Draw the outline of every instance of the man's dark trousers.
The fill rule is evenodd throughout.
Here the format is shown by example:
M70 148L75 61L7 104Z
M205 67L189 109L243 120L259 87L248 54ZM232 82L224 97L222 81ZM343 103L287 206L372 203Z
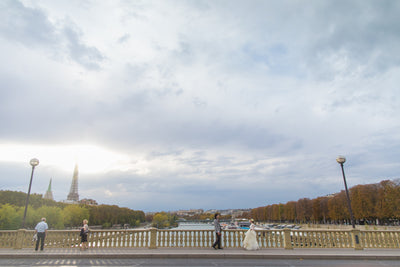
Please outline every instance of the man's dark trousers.
M45 236L45 232L42 233L40 232L37 233L37 238L35 250L37 251L39 246L39 241L41 245L41 250L45 249L44 248L44 242Z

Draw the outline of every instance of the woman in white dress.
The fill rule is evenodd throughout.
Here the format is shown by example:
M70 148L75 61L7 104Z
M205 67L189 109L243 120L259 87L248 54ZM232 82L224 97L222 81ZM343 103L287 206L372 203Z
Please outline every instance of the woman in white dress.
M259 248L258 242L257 239L257 234L256 234L254 221L252 218L250 221L250 224L251 222L250 229L246 232L245 237L243 243L244 248L247 250L258 250Z

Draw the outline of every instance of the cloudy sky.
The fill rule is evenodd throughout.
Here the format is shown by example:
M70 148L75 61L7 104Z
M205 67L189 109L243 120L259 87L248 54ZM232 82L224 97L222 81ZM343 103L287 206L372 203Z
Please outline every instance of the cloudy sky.
M305 198L313 198L341 191L344 187L340 167L336 162L337 155L346 155L345 171L348 185L367 184L400 177L400 1L332 1L308 0L250 1L220 0L212 1L190 0L103 1L79 0L1 0L0 5L0 169L1 189L27 192L31 173L30 158L38 158L40 162L34 173L32 193L44 194L51 178L54 198L58 201L65 200L69 192L75 163L79 166L79 198L92 198L103 204L112 204L144 211L162 211L197 208L209 209L251 208Z

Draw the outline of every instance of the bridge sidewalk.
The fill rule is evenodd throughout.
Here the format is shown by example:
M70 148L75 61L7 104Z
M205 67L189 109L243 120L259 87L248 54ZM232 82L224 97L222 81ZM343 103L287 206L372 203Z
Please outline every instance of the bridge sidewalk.
M241 249L230 248L222 250L217 250L206 248L160 248L156 249L138 248L95 248L82 251L76 248L67 249L61 248L50 248L40 252L24 248L26 249L0 249L0 258L4 259L15 258L37 258L56 259L71 258L75 259L82 258L89 258L108 259L123 258L127 259L132 258L197 258L246 259L338 259L347 260L351 259L364 260L400 260L400 249L366 249L362 250L346 249L295 249L291 250L279 249L263 249L256 251L248 251Z

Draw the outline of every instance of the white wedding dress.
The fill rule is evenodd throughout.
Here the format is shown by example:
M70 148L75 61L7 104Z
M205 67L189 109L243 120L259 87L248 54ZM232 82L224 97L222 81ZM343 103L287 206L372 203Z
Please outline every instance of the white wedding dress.
M258 242L257 239L257 235L254 229L255 229L255 225L251 223L250 228L245 234L245 237L243 243L244 248L247 250L258 250L259 248Z

